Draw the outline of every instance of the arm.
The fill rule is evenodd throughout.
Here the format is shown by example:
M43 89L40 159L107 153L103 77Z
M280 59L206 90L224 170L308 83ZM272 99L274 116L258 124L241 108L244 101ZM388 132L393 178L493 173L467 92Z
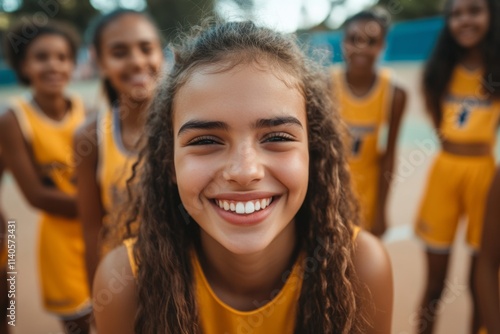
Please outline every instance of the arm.
M102 208L100 191L96 176L97 169L98 153L96 127L96 121L94 120L85 125L77 131L74 140L74 153L76 169L77 189L77 204L83 231L86 253L86 264L89 286L92 287L94 277L97 266L99 262L100 248L99 238L102 225L102 221L104 213ZM85 154L80 153L80 147L86 147ZM88 150L89 145L91 149L89 154Z
M36 170L36 168L25 141L18 123L12 111L8 111L0 117L0 145L6 167L11 171L21 191L29 203L34 207L51 214L73 218L77 215L75 198L64 193L60 190L44 186Z
M127 251L125 246L120 246L109 253L103 260L97 270L94 283L93 296L94 303L93 310L98 333L108 333L133 334L137 309L137 288L128 259ZM110 292L112 294L111 298L106 297L104 302L103 295L108 296Z
M483 321L487 328L489 334L500 334L500 326L499 285L499 278L498 274L500 266L500 244L497 239L500 234L500 207L497 202L500 197L500 168L498 169L490 190L486 206L484 225L481 248L478 259L475 275L476 288L479 301L479 307Z
M379 240L367 232L361 231L356 240L356 247L354 257L354 264L359 281L359 289L361 300L368 304L361 304L363 314L371 324L364 332L366 334L391 334L393 299L393 285L392 270L389 257Z
M385 231L387 227L386 216L386 205L394 168L394 161L396 145L401 122L406 104L407 96L405 91L396 86L390 116L388 139L386 150L383 155L380 162L379 187L378 192L376 213L374 226L372 232L375 235L380 237Z

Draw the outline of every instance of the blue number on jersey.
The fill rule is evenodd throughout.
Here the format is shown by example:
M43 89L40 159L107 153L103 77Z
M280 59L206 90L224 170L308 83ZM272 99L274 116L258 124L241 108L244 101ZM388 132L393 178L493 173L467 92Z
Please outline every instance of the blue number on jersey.
M458 113L457 126L461 128L465 126L468 121L470 117L471 111L467 106L462 106L462 108L459 114Z

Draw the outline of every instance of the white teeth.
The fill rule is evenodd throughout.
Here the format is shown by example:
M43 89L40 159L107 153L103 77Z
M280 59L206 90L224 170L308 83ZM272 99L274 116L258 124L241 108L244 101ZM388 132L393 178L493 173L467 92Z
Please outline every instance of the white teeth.
M234 212L238 214L250 214L256 211L262 210L269 206L272 201L272 197L270 198L262 199L258 200L243 202L230 202L226 200L215 200L216 205L222 209L226 211L230 211Z
M267 201L264 199L263 198L260 202L261 209L265 209L267 206Z
M238 202L236 205L236 213L241 214L243 214L245 211L245 206L242 202Z
M255 211L255 207L253 202L247 202L245 205L245 213L248 214L253 213Z

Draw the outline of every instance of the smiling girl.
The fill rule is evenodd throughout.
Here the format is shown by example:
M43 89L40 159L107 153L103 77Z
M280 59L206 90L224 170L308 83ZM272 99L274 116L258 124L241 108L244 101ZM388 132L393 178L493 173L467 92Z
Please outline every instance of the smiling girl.
M13 99L8 108L0 117L0 145L6 167L11 171L20 189L30 204L41 210L40 227L38 246L39 268L44 308L58 316L63 322L67 333L88 333L87 317L90 311L90 297L85 274L83 237L79 221L75 219L77 214L76 207L74 177L74 166L72 160L72 138L76 130L84 121L85 113L82 101L78 97L66 95L65 89L71 78L76 60L77 44L73 32L66 27L52 23L44 25L34 25L28 37L23 23L10 31L7 36L16 36L21 43L14 43L12 38L6 45L7 57L22 84L29 86L30 92L24 96Z
M393 173L396 144L399 130L406 102L406 92L396 84L388 69L377 69L376 62L383 49L388 28L386 20L374 11L363 11L346 20L343 45L346 68L332 71L333 90L338 99L341 117L347 123L350 136L349 168L352 174L355 192L360 202L360 207L362 214L362 227L376 235L381 237L387 228L386 217L386 209L391 177ZM384 143L383 132L387 127L387 137ZM379 150L379 143L383 143L385 150Z
M88 280L91 287L100 256L108 249L103 242L106 236L106 232L111 233L115 230L121 205L126 197L126 181L132 173L132 164L136 161L139 145L139 140L144 131L146 116L163 65L163 57L160 38L155 26L149 18L143 14L130 10L117 10L100 18L95 27L93 38L93 50L101 73L109 107L97 114L97 119L92 120L79 130L75 138L74 149L77 158L78 206L84 230Z
M462 216L467 216L467 242L472 248L470 284L473 302L473 319L470 333L476 333L480 324L473 278L473 274L476 263L476 251L479 247L487 192L493 178L495 167L493 150L500 113L500 90L497 84L500 80L500 4L495 0L449 0L445 10L446 23L432 56L426 66L423 83L426 105L440 138L441 150L433 164L417 222L416 231L426 245L427 267L427 283L420 307L419 333L432 333L435 320L436 306L440 299L444 286L452 244L459 221Z
M97 330L107 333L365 333L389 333L392 313L392 276L388 257L378 241L355 226L357 218L341 141L338 115L333 113L326 77L314 64L307 60L293 38L246 21L211 25L198 30L174 49L175 63L169 77L154 103L147 125L147 144L142 153L144 169L134 208L138 210L140 226L136 239L129 239L105 258L97 272L94 289L96 298L115 284L112 273L117 270L135 278L122 286L96 316Z

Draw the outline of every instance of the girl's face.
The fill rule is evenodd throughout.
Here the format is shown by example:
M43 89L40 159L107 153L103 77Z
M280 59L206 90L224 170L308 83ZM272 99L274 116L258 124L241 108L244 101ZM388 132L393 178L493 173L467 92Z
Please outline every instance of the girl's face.
M308 186L309 160L305 100L295 85L296 79L287 73L267 68L259 68L254 64L243 64L226 71L215 73L214 68L204 67L195 71L177 93L173 103L174 159L176 179L182 203L191 217L200 225L203 237L211 238L234 254L250 254L261 251L271 244L293 220L304 200Z
M71 47L65 37L55 34L46 34L40 36L33 41L28 48L22 66L22 73L30 82L30 86L39 93L52 95L62 94L70 80L74 69L74 55L72 55Z
M132 14L127 14L120 17L106 26L102 33L100 44L101 49L98 62L102 73L111 83L119 95L124 95L130 99L138 102L150 99L153 95L157 80L161 70L163 59L161 45L158 34L154 26L143 16Z
M489 29L490 21L490 17L488 7L486 0L455 0L452 5L451 12L448 24L450 31L453 37L460 46L467 49L477 47L484 39Z
M384 35L380 24L371 20L359 20L351 23L346 27L343 43L344 55L346 62L351 69L355 69L361 71L367 71L373 68L374 65L384 46Z

